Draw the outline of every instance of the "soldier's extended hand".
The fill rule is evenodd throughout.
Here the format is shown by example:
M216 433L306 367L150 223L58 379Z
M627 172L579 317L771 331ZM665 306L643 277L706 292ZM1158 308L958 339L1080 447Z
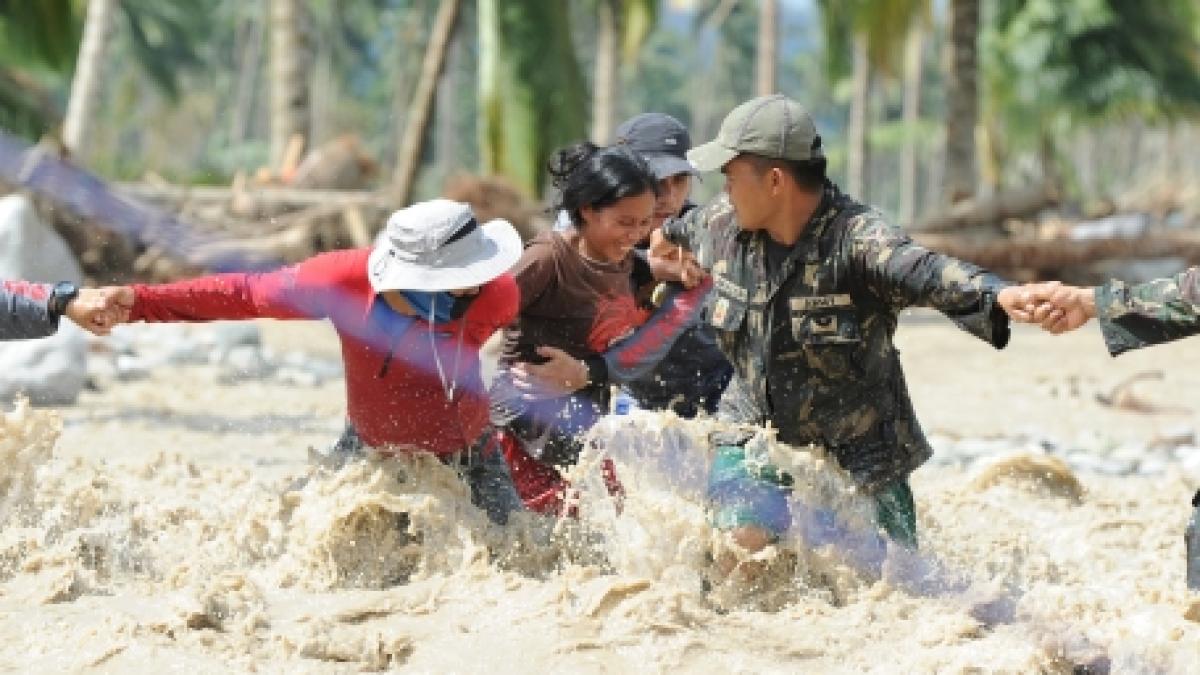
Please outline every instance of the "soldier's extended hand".
M128 287L106 287L94 289L88 288L81 289L78 295L65 308L65 315L81 327L97 335L108 335L114 326L128 321L134 302L134 291Z
M553 347L542 346L537 349L538 355L549 359L541 364L536 364L521 362L514 364L511 368L513 383L526 399L535 400L565 396L586 387L588 379L588 369L584 363L561 350Z
M1052 319L1056 320L1061 317L1061 311L1051 304L1044 302L1039 303L1037 296L1028 289L1030 285L1008 287L1001 290L997 297L997 301L1013 321L1024 323L1039 323L1043 320Z
M1029 322L1038 324L1045 330L1054 334L1059 334L1079 328L1095 316L1094 289L1065 285L1055 281L1036 284L1028 284L1019 288L1019 304L1028 308Z

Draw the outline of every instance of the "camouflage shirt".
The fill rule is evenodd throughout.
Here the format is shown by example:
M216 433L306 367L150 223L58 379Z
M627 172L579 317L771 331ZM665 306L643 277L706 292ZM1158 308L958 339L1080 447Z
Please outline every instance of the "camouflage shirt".
M1132 287L1120 281L1114 280L1096 289L1096 311L1107 347L1114 356L1129 350L1173 340L1200 333L1200 267L1193 267L1171 278L1159 279Z
M736 369L721 403L721 416L735 422L776 427L781 441L796 446L814 444L827 449L870 492L912 472L933 453L916 419L893 340L899 310L912 306L930 306L944 313L962 328L1001 349L1008 342L1008 318L996 302L996 293L1007 284L984 270L921 247L881 215L844 195L833 184L827 184L820 205L779 268L769 271L764 260L767 234L741 231L726 196L664 226L666 237L693 250L702 266L712 272L715 289L708 302L708 319L716 329L720 346Z

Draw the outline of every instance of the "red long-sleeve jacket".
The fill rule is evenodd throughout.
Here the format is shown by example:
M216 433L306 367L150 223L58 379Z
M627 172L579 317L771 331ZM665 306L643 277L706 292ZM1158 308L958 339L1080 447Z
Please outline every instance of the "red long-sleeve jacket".
M505 274L484 285L462 319L436 326L432 340L428 322L400 317L378 299L366 275L369 248L321 254L294 266L268 273L220 274L165 285L134 285L136 297L130 320L161 322L259 318L292 319L330 319L339 335L345 370L348 419L366 444L373 447L393 446L402 450L422 450L440 454L457 452L477 440L488 421L487 396L480 379L478 349L494 331L512 322L519 307L519 291L511 275ZM449 400L432 351L435 342L446 385L454 383L453 401Z

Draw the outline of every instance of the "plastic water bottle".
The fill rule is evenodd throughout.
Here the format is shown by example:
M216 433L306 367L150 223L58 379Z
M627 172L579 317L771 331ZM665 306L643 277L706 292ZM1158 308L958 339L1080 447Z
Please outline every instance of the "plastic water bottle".
M1192 590L1200 590L1200 490L1198 490L1192 499L1193 511L1185 533L1185 544L1187 564L1186 580L1188 588Z
M614 395L612 401L612 413L615 415L626 415L638 408L636 401L633 397L623 390L618 390Z

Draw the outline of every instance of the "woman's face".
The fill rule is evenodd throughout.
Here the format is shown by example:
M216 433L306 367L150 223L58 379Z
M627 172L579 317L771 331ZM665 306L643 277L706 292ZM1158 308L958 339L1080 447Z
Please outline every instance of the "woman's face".
M620 262L649 231L655 211L656 198L652 191L648 190L640 194L628 196L609 206L598 209L587 207L581 208L580 213L584 222L580 235L586 247L585 254L603 262Z

